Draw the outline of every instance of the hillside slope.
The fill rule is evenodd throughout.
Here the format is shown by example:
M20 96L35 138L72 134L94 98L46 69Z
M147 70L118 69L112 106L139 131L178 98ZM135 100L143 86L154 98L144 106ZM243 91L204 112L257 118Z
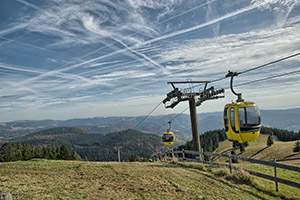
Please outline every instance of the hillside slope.
M285 190L275 193L257 185L252 185L238 184L215 175L211 171L215 168L204 168L200 165L196 164L184 166L164 163L120 163L112 162L106 163L69 161L59 161L34 160L25 162L0 163L0 182L1 190L10 192L15 200L22 199L204 199L208 200L221 199L278 199L282 198L287 199L293 197L298 200L294 194L287 194Z
M249 145L244 152L240 152L240 150L235 150L237 155L258 159L270 161L273 161L275 157L277 161L278 160L285 160L290 159L299 158L299 160L291 161L284 161L287 163L300 164L300 154L298 153L293 152L293 148L295 144L295 141L286 142L278 141L274 141L274 143L272 146L268 147L266 143L267 143L267 139L268 135L262 134L260 134L258 138L255 142L249 142ZM217 153L229 153L233 150L232 146L232 142L231 142L227 140L219 143L219 147L214 151Z

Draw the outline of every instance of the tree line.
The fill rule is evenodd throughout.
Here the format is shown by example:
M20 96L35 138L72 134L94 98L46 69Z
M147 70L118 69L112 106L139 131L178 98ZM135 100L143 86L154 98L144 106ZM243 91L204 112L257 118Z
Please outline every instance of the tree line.
M205 132L204 134L200 135L200 139L201 147L202 148L204 152L211 152L218 148L219 146L219 142L225 141L227 138L224 129L217 129L219 130L214 130ZM182 145L176 148L175 150L179 150L183 149L188 150L193 150L194 148L193 141L189 141L184 145Z
M205 132L204 134L200 135L201 146L204 152L212 152L219 147L219 142L221 142L228 139L227 138L224 129L220 129L218 130L214 130ZM267 145L270 146L274 143L273 139L273 135L277 136L278 140L283 141L291 141L300 140L300 131L298 132L291 131L275 128L266 127L262 127L261 130L261 134L266 134L270 135L268 138ZM241 144L236 141L233 141L232 145L233 149L240 149L241 152L246 150L244 149L249 145L248 142L243 143ZM194 149L193 145L193 141L189 141L184 145L179 146L174 150L179 150L183 149L188 150L192 150ZM300 152L300 146L298 141L297 141L294 148L294 152Z
M276 128L266 127L262 127L261 129L261 133L264 134L273 135L277 136L278 140L283 141L291 141L300 140L300 130L297 132L286 130Z
M71 153L70 152L65 146L66 145L57 145L56 147L50 146L43 147L30 145L31 144L25 144L17 143L11 144L5 143L1 146L0 151L0 162L19 161L23 161L30 160L36 158L40 159L59 160L81 160L81 158L79 154L75 152Z

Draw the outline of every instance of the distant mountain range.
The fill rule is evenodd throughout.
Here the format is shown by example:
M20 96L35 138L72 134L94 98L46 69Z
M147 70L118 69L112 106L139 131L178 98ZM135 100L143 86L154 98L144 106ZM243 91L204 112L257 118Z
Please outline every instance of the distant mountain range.
M150 116L143 121L137 128L136 125L144 119L144 116L134 117L103 117L87 118L64 120L29 120L6 122L0 124L0 140L17 137L23 135L46 129L58 127L77 127L87 131L90 133L100 134L104 134L121 131L129 129L136 129L143 132L161 135L169 127L167 122L176 116L176 114L169 114L171 115ZM279 110L261 110L261 117L263 126L273 127L290 130L299 131L300 129L300 108L295 109ZM198 114L198 124L200 133L204 133L205 131L219 129L223 128L222 112L214 112L210 113ZM172 121L172 129L176 134L179 143L190 139L191 135L190 120L190 116L186 114L181 114Z

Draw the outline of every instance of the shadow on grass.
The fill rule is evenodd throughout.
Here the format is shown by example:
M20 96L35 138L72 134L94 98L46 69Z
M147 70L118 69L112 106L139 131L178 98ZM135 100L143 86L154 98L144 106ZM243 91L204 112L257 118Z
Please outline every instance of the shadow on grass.
M269 199L260 195L248 190L238 187L241 184L235 184L230 182L232 181L225 181L224 179L220 178L217 177L212 174L205 173L203 170L199 170L195 171L196 168L191 168L188 170L193 170L194 172L212 179L221 183L228 186L229 187L238 189L242 191L251 195L257 199L265 200ZM285 196L281 194L276 194L276 192L265 189L259 185L255 183L250 183L252 184L246 184L260 192L268 195L273 197L288 200L295 200L295 198L290 198Z
M260 195L246 189L239 187L240 184L235 184L225 180L217 177L212 174L208 174L212 172L212 171L208 169L206 169L205 165L203 165L195 166L183 163L178 163L174 164L170 163L163 163L165 164L155 165L152 167L158 167L179 168L183 168L194 173L196 173L202 176L206 176L206 177L222 184L226 187L234 188L242 191L242 193L247 193L252 196L256 199L264 200L268 200L268 199L263 197ZM213 168L216 166L212 166Z
M299 155L300 156L300 154L300 153L295 153L284 157L284 159L287 159L294 156ZM300 158L299 156L299 158L293 158L296 159L300 159Z
M205 173L198 171L194 171L194 172L202 175L207 177L208 178L212 179L217 182L221 182L220 183L227 186L228 187L243 191L243 193L248 193L248 194L253 196L254 197L256 198L254 199L268 200L268 199L258 194L255 194L254 192L244 189L238 186L241 184L234 184L221 178L217 178L216 176ZM250 186L252 186L251 184Z
M250 156L251 158L260 153L269 147L268 145L267 147L265 147L262 149L258 151L254 154Z
M151 167L164 168L186 168L184 164L176 163L168 162L164 161L162 162L158 162L161 164L151 165Z
M234 148L229 148L231 149L227 149L221 152L221 154L229 153L234 150L237 150Z
M165 163L161 165L156 165L153 167L158 167L179 168L184 168L187 170L192 171L195 173L205 176L221 183L229 187L238 189L256 198L257 199L265 200L269 199L262 196L263 195L256 194L256 193L243 188L239 187L240 184L231 183L231 181L227 181L223 178L217 177L213 174L209 174L212 173L212 169L210 169L210 167L215 168L220 168L216 166L212 166L206 167L205 165L193 166L195 165L190 165L187 163L174 163L168 162L170 163ZM277 198L289 200L294 200L295 198L290 197L292 198L287 197L282 194L279 194L274 191L268 190L259 185L254 182L250 184L245 184L251 187L257 191L268 195ZM267 148L265 148L260 151L262 151Z

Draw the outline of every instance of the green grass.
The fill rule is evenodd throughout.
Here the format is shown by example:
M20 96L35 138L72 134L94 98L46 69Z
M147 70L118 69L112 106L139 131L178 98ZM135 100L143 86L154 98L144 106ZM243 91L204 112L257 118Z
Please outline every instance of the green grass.
M269 147L266 144L268 135L260 134L258 138L255 142L249 142L249 146L247 147L245 152L241 152L238 150L236 150L237 155L258 159L269 161L273 161L274 159L279 160L295 158L300 158L300 154L300 153L297 153L293 152L293 148L295 144L295 141L285 142L278 141L274 141L273 145ZM227 140L220 143L219 142L219 147L214 151L217 153L228 153L232 150L233 150L232 146L232 142L231 142ZM299 164L300 166L300 159L299 160L293 161L286 161L283 163L290 164Z
M269 161L274 161L274 157L277 160L282 160L292 158L300 158L300 154L293 152L295 141L288 142L274 141L273 145L269 147L266 144L268 135L260 134L259 138L254 142L249 142L249 145L244 152L240 152L239 150L235 150L236 154L243 157L247 157L252 158ZM234 165L244 169L247 169L269 175L274 176L274 167L267 166L256 164L252 164L248 162L239 161L239 163ZM300 189L283 184L279 183L279 194L288 197L300 198ZM282 178L296 182L299 182L300 178L300 173L288 170L277 168L277 177ZM275 189L275 183L272 181L256 177L255 176L254 187L261 187L270 193L274 193ZM215 150L216 153L228 153L233 150L232 146L232 142L228 141L220 142L218 149ZM291 165L300 166L300 160L293 160L291 161L281 161L280 163L288 164ZM222 158L213 158L213 161L218 162L228 162L228 159Z
M12 193L14 199L247 199L289 199L298 197L292 193L274 192L265 185L255 180L243 181L246 175L241 174L235 175L227 175L222 176L216 171L224 169L207 165L204 166L198 163L183 163L179 164L161 163L127 163L105 162L60 161L36 160L31 161L0 163L0 192L8 192ZM236 180L242 180L240 183Z
M242 163L237 165L242 168L247 169L269 175L274 176L274 167L255 164ZM293 181L299 183L300 177L300 173L298 172L277 168L277 177ZM300 198L300 189L283 184L279 183L278 182L279 192L282 194L286 196L292 197L296 197ZM275 182L273 181L268 180L256 177L255 178L255 182L257 183L268 191L273 192L275 191Z

